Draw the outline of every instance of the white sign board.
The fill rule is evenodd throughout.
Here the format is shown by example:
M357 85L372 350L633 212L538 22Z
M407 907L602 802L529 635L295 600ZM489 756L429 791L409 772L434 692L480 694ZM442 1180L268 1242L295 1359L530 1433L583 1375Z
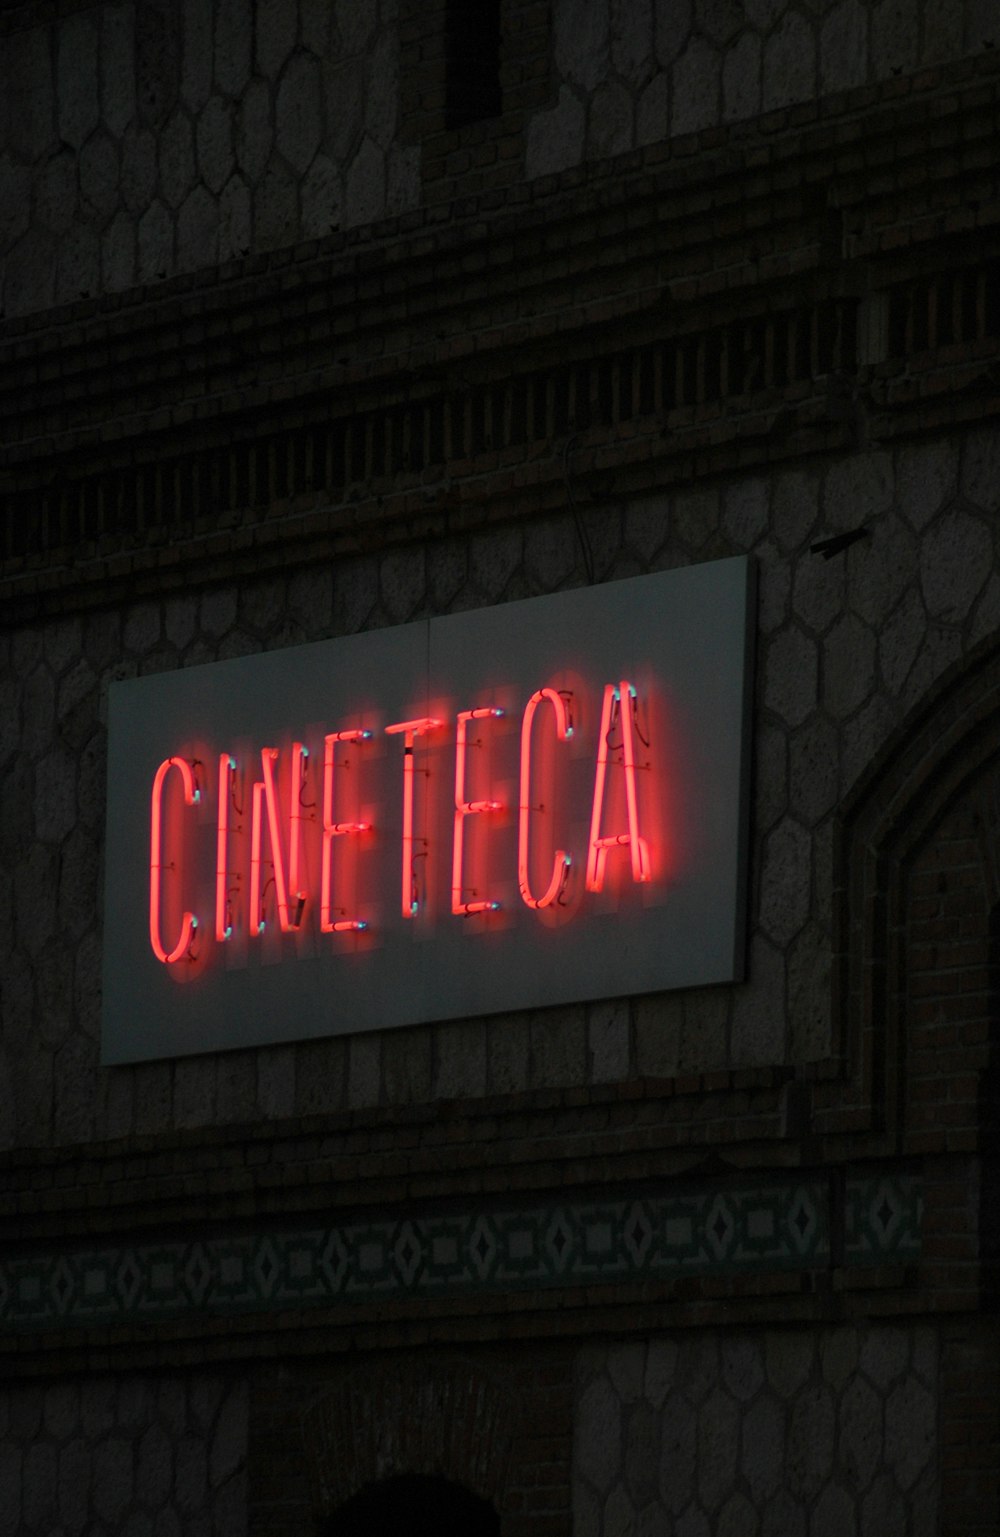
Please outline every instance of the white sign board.
M751 566L738 558L115 684L110 691L102 1050L105 1064L145 1060L726 981L742 976L750 686Z

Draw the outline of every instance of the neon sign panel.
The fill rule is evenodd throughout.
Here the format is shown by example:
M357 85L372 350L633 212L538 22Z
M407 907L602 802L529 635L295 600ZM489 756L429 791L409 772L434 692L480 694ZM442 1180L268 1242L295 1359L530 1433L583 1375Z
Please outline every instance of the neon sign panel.
M739 558L114 685L110 695L103 1061L134 1061L736 979L742 969L751 567Z

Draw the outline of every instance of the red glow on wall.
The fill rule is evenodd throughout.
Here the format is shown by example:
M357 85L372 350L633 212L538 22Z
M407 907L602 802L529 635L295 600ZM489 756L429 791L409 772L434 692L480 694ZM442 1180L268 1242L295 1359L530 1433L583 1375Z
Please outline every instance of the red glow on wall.
M650 863L648 845L639 832L634 735L637 693L629 682L622 680L619 685L608 684L605 688L600 729L591 820L586 885L587 891L598 892L603 889L609 849L629 847L633 882L643 883L650 881ZM628 831L623 833L604 835L600 832L604 803L608 763L611 753L624 772ZM619 743L611 740L619 729L621 734Z
M372 739L371 730L351 729L327 734L325 741L323 804L323 830L320 898L320 928L323 933L357 932L367 928L367 922L358 918L347 918L343 907L334 909L332 904L333 839L347 835L357 835L370 831L370 823L362 821L335 821L335 795L336 751L338 743L358 743ZM341 916L333 917L334 910Z
M452 890L451 912L459 916L499 910L501 903L480 897L474 891L467 896L464 879L463 862L465 821L468 816L499 812L502 808L500 801L489 799L465 800L466 786L467 729L469 721L503 717L504 711L498 707L479 707L459 712L456 721L455 804L453 839Z
M518 842L518 884L522 899L530 909L544 909L556 902L565 887L571 864L571 855L563 849L555 849L549 884L541 895L536 897L531 889L529 847L532 811L543 809L535 806L532 791L531 756L532 728L535 715L540 705L547 701L555 712L557 740L564 741L573 735L573 727L570 712L570 699L552 688L542 688L532 695L524 710L521 735Z
M401 913L404 919L411 919L416 916L420 906L419 891L415 868L416 849L413 829L414 777L413 758L415 738L442 727L444 722L437 718L421 717L385 726L386 735L402 734L404 739Z
M170 757L160 764L154 777L151 799L149 927L151 947L158 960L166 964L173 964L189 953L198 923L197 917L190 911L183 911L179 936L170 951L163 943L161 929L162 872L169 870L178 878L180 873L174 861L164 863L162 855L163 835L163 804L164 782L171 769L176 769L181 777L185 805L193 806L200 798L191 764L179 757Z

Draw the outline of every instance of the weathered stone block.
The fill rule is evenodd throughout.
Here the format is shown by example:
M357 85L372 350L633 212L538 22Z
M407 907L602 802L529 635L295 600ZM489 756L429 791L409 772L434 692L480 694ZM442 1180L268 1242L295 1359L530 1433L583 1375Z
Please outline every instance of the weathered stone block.
M205 1444L200 1438L185 1434L178 1441L175 1449L176 1463L175 1501L178 1512L184 1517L196 1516L202 1512L206 1502L208 1461Z
M618 81L605 81L594 91L590 105L587 138L587 157L593 159L604 159L626 152L633 144L633 105L631 93Z
M100 243L98 233L88 226L77 224L72 227L58 244L55 278L55 298L57 303L71 303L83 297L91 297L97 293L100 267Z
M205 187L197 186L186 199L179 211L177 226L177 259L181 271L191 271L215 265L218 257L218 215L216 201Z
M813 26L798 11L787 11L764 44L762 75L762 109L766 112L809 99L815 92L816 68L816 40Z
M294 178L277 158L273 158L254 192L253 201L253 231L255 248L259 250L279 250L293 242L297 224L297 191Z
M838 620L826 638L823 647L823 702L834 718L840 720L854 713L871 693L875 685L876 640L873 631L854 615L848 614Z
M232 104L218 96L212 96L198 118L196 126L196 150L198 170L207 187L214 194L219 194L232 173L235 162Z
M856 1502L848 1490L836 1484L830 1484L820 1493L811 1520L810 1537L854 1537L857 1531Z
M910 73L917 67L922 6L915 0L881 0L873 6L871 16L871 73L874 79L884 79L893 74Z
M835 1416L832 1395L826 1387L818 1384L807 1386L797 1393L790 1407L789 1428L786 1455L786 1484L792 1495L807 1500L814 1500L829 1480L833 1465L835 1438Z
M352 1035L349 1040L348 1077L348 1104L350 1108L360 1108L379 1104L381 1097L381 1059L382 1036L376 1033Z
M654 28L656 56L662 65L669 65L682 51L686 44L692 28L693 0L654 0Z
M631 85L641 85L648 76L652 65L653 43L653 0L611 0L610 13L610 44L611 62L615 72Z
M119 1525L132 1496L133 1472L133 1448L131 1442L115 1437L105 1441L95 1449L93 1468L93 1505L98 1516L113 1528Z
M379 573L379 591L382 604L393 623L404 623L412 619L425 600L426 590L426 575L423 549L408 547L390 551L381 559Z
M151 282L166 278L173 270L173 223L170 215L162 202L158 198L146 210L140 219L138 233L138 275L141 282Z
M211 1443L209 1470L211 1486L216 1489L231 1479L245 1466L247 1454L248 1401L246 1383L238 1383L229 1387L225 1394Z
M80 153L79 162L80 185L85 213L104 224L117 207L119 179L119 152L117 143L102 128L91 136Z
M735 1401L719 1388L715 1388L703 1403L699 1412L697 1444L698 1452L697 1478L699 1497L702 1505L708 1514L717 1511L730 1493L736 1478L739 1455L740 1414Z
M811 841L807 832L796 820L788 816L769 834L765 844L760 893L760 921L763 932L780 947L784 947L805 923L808 912L811 883Z
M490 1094L516 1093L526 1088L529 1082L529 1034L527 1018L522 1014L492 1016L487 1022L488 1085Z
M35 822L36 834L43 842L58 843L74 826L76 818L76 759L64 749L57 748L45 756L38 764L35 777Z
M808 1331L768 1331L765 1337L765 1357L768 1380L780 1399L791 1400L805 1384L813 1367L815 1356L815 1339Z
M967 616L974 601L985 585L993 565L993 539L983 520L959 508L953 508L942 515L924 534L920 551L920 579L925 605L930 616L950 624L960 623Z
M800 551L814 529L818 516L819 487L816 478L811 472L792 470L783 472L776 476L772 492L771 528L780 548L787 553Z
M794 624L783 629L770 640L765 649L764 701L766 705L790 726L800 725L815 706L818 670L817 648L814 642Z
M130 287L135 282L136 264L136 232L134 219L121 209L102 236L101 245L101 285L104 292L118 292Z
M217 0L213 8L215 17L215 82L222 91L236 100L240 97L251 74L251 53L253 33L253 18L250 0Z
M310 55L299 52L291 60L278 87L275 105L275 143L280 153L300 176L304 173L319 147L322 129L322 118L319 67L317 61Z
M630 1024L628 1003L624 999L587 1005L587 1030L590 1061L590 1081L596 1083L620 1081L628 1075L630 1052Z
M678 135L694 133L717 123L719 119L721 76L721 58L717 49L704 37L694 36L673 65L671 103L671 134Z
M670 1393L661 1418L661 1442L659 1468L659 1488L661 1497L668 1511L675 1516L689 1506L696 1494L697 1415L679 1393ZM689 1352L687 1346L682 1352L682 1357Z
M857 0L843 0L838 4L834 5L821 23L819 37L819 87L821 94L848 89L864 84L867 74L867 30L868 10Z
M213 68L213 46L212 35L213 9L202 4L202 0L182 0L180 78L180 98L192 113L197 113L208 100L211 93Z
M744 1335L729 1335L723 1337L721 1344L721 1359L723 1380L727 1389L737 1401L746 1403L753 1399L765 1381L762 1345L759 1339Z
M294 1046L268 1048L257 1053L257 1103L260 1114L266 1119L280 1119L294 1113L296 1059Z
M933 1458L936 1444L936 1402L931 1392L911 1375L892 1390L885 1407L885 1459L901 1489L910 1490Z
M33 199L36 219L52 234L60 235L69 229L77 216L77 156L65 145L47 159L34 178ZM26 196L23 221L26 226L29 205ZM6 216L4 212L0 212L0 220Z
M364 104L364 118L365 130L382 150L388 149L396 131L399 93L399 72L398 37L395 29L383 29L371 49L365 67L366 90Z
M56 268L56 245L53 237L41 229L31 228L14 246L7 257L4 296L5 311L8 316L26 315L50 306L54 301Z
M669 77L664 71L655 75L640 93L636 103L635 120L635 143L638 148L664 141L668 135L669 113Z
M761 100L761 65L762 51L760 39L752 31L744 31L724 53L722 68L722 117L727 122L744 120L759 113Z
M622 1426L621 1405L617 1394L606 1377L598 1376L588 1385L577 1401L574 1429L574 1460L579 1477L601 1494L607 1494L620 1471L622 1460Z
M858 1375L846 1387L840 1402L838 1447L839 1461L850 1486L860 1494L869 1486L881 1459L882 1447L882 1401L864 1377Z
M881 450L872 450L849 455L833 463L826 474L822 502L824 519L829 528L850 530L868 523L891 506L893 498L892 456Z
M224 261L247 254L251 245L251 202L249 190L241 177L237 175L232 177L223 190L219 200L219 259Z
M24 1453L22 1495L24 1530L49 1532L55 1530L57 1519L57 1478L58 1458L56 1448L46 1441L39 1441L28 1447Z
M342 188L339 170L324 154L317 154L303 181L301 189L302 233L307 236L322 238L340 225Z
M56 140L55 102L48 27L38 26L25 31L15 31L5 36L3 49L6 64L7 130L10 149L19 160L32 164L52 148Z
M785 1409L769 1392L758 1398L744 1413L741 1432L741 1468L756 1504L764 1509L780 1487L783 1476Z
M177 109L158 137L159 182L160 190L168 205L173 208L178 208L194 185L196 177L193 132L190 119L184 109Z
M79 1438L60 1448L56 1488L58 1515L67 1537L80 1537L88 1523L90 1503L91 1447L83 1440ZM0 1516L0 1533L4 1530ZM0 1478L2 1478L2 1464L0 1464Z
M390 146L387 154L386 199L385 211L387 216L393 216L416 208L420 204L421 190L421 146L402 145L397 142Z
M526 178L530 180L545 175L556 174L579 164L583 160L586 122L584 104L569 85L562 84L556 105L548 110L534 114L528 123L525 156Z
M486 1026L484 1020L461 1020L456 1022L438 1024L435 1028L435 1069L431 1095L436 1099L452 1099L485 1095L486 1089L487 1058L486 1053Z

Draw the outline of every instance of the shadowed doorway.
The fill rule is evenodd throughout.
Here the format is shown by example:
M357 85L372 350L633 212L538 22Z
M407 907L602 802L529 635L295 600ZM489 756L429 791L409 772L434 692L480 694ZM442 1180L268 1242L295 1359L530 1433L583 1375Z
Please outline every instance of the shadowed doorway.
M387 1537L391 1533L393 1537L500 1537L499 1519L492 1505L460 1485L442 1477L404 1474L365 1486L342 1505L320 1526L320 1537Z

